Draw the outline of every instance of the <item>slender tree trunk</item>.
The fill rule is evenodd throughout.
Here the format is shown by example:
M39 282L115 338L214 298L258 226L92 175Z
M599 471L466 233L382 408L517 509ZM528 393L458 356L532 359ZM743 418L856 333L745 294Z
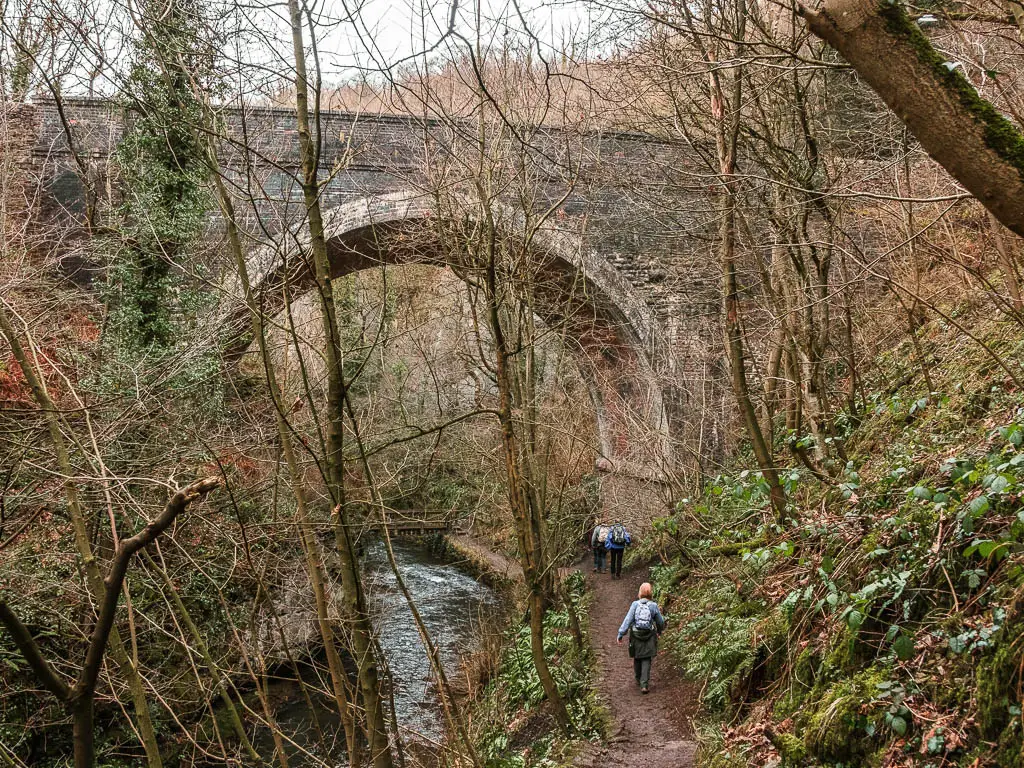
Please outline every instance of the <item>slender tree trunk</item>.
M221 209L227 223L228 235L246 305L250 314L253 334L260 350L267 386L274 405L275 422L296 506L296 521L307 572L313 591L317 615L317 624L327 658L333 693L345 733L350 767L360 768L361 758L356 729L356 714L349 690L348 678L338 652L329 614L329 605L324 584L322 563L318 555L319 545L309 519L305 490L289 427L284 416L284 407L274 365L267 342L263 314L253 294L232 201L217 168L215 155L211 155L214 163L214 177Z
M732 387L762 475L768 484L771 504L776 517L781 520L785 516L786 508L785 492L781 485L770 449L764 438L750 394L746 376L744 347L739 320L739 293L735 262L734 223L735 193L730 189L725 195L720 236L720 253L723 272L723 293L725 316L725 342L730 365Z
M387 523L386 509L363 443L356 414L350 399L346 396L346 406L360 458L374 504L378 510L382 534L389 563L399 589L409 608L427 656L438 689L438 693L449 729L458 736L473 767L480 768L481 764L456 697L452 692L439 650L422 618L418 607L407 585L396 560Z
M328 488L332 499L335 539L339 560L347 618L352 622L351 647L357 666L371 761L375 768L392 768L393 762L386 726L375 657L372 625L366 610L357 555L351 533L345 493L344 429L346 384L342 367L343 355L333 293L333 286L319 194L318 173L318 154L310 127L309 90L302 30L302 19L298 0L289 0L295 65L296 111L302 167L302 186L308 221L311 248L325 340L325 356L327 383L326 428L327 451L325 458Z
M81 696L71 705L71 712L73 720L73 755L76 768L92 768L95 764L93 701L91 697Z
M493 225L491 221L488 226L487 262L484 293L487 304L488 324L495 350L495 377L499 398L499 422L507 476L509 500L517 530L521 561L529 594L528 601L531 626L531 654L541 683L559 725L567 734L571 729L571 720L544 653L544 634L543 621L545 609L543 542L540 537L541 532L536 520L537 511L531 509L521 469L522 461L521 450L515 429L512 373L509 369L512 355L501 316Z
M844 345L843 349L848 373L848 378L846 394L848 412L854 416L858 411L857 397L860 392L859 372L857 368L852 309L851 283L845 251L841 251L840 260L840 274L843 286L842 291L842 304L844 324Z
M727 121L725 97L717 71L711 74L712 104L717 129L716 133L721 182L723 187L719 239L719 254L723 277L723 301L725 316L725 345L731 371L732 388L760 470L769 487L770 501L776 518L781 520L786 514L786 496L775 467L771 449L764 438L751 397L746 375L745 355L740 316L739 288L736 264L736 215L738 183L736 176L736 156L739 133L742 90L742 73L734 66L732 73L731 111ZM745 0L738 0L736 40L742 40L745 27ZM743 57L737 42L737 61Z
M216 664L199 628L196 624L163 566L158 563L146 553L142 553L147 564L156 571L164 585L165 593L169 595L177 614L183 620L191 638L211 677L214 689L219 697L233 729L248 758L258 765L263 761L252 744L245 730L244 724L229 690L229 684Z
M1021 289L1015 264L1002 233L1002 226L990 210L988 214L990 226L996 246L997 251L1007 290L1010 295L1011 305L1018 315L1024 314L1024 301L1022 297ZM1019 9L1020 13L1024 14L1024 9Z

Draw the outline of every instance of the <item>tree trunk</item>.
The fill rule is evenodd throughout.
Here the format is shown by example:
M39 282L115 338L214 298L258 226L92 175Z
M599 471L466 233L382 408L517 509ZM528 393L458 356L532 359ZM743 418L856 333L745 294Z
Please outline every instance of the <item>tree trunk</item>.
M993 214L989 210L989 223L995 242L1007 290L1010 295L1010 302L1013 309L1019 315L1024 313L1024 302L1021 291L1020 283L1013 257L1008 248L1000 224Z
M357 667L371 761L375 768L392 768L393 762L385 721L370 620L367 614L356 552L350 529L345 495L344 460L344 433L346 384L342 367L343 355L333 293L333 286L320 199L318 176L318 151L311 132L308 83L302 29L302 18L298 0L288 0L295 66L296 112L302 170L302 188L308 219L312 255L324 334L327 387L327 447L325 459L328 490L332 498L335 537L347 616L352 625L351 648Z
M473 768L480 768L481 764L457 699L452 690L446 674L439 650L424 621L417 605L408 587L395 557L390 534L387 525L386 505L382 497L363 442L356 413L350 398L346 397L346 406L362 466L366 477L373 502L379 513L382 534L389 563L397 585L409 608L428 659L438 690L438 694L449 730L457 734Z
M723 297L725 313L725 341L731 372L732 387L762 475L769 486L771 504L776 518L783 519L786 511L786 497L775 468L770 448L764 438L750 394L746 376L744 347L739 320L739 293L735 262L734 222L735 194L728 190L725 195L724 209L722 218L720 251L723 273Z
M227 225L228 238L235 261L244 299L251 316L252 331L261 353L268 390L274 404L275 422L296 506L297 529L314 598L317 614L317 624L325 651L336 705L344 728L350 767L359 768L361 761L355 726L356 716L346 674L338 651L329 615L321 561L318 555L316 536L310 521L302 476L286 420L275 368L267 342L263 314L254 297L232 202L219 171L216 155L211 149L211 159L219 202Z
M731 114L726 118L726 101L717 69L711 74L712 109L716 122L716 135L720 177L723 188L723 198L719 234L719 254L723 277L722 297L725 316L725 345L730 367L732 387L762 476L768 484L771 504L776 518L782 520L786 511L786 496L775 468L770 446L765 441L750 394L746 373L744 345L740 320L739 286L736 265L736 219L737 199L736 156L739 133L742 90L742 70L735 67L732 71ZM737 9L737 40L742 39L745 26L745 2L741 0Z
M94 718L93 699L92 695L82 695L72 702L71 709L73 721L73 748L74 764L76 768L92 768L95 763L94 730Z
M872 0L827 0L820 10L798 9L812 32L833 46L901 119L933 159L968 189L998 220L1015 233L1024 237L1024 135L990 103L981 98L956 66L936 50L898 2L889 3Z
M505 459L509 501L515 519L522 567L529 594L528 599L531 627L531 651L534 664L546 696L552 706L556 721L566 733L571 732L571 722L564 702L551 673L543 648L544 629L543 622L545 608L544 567L542 532L536 520L537 510L531 508L522 471L523 462L513 414L515 408L512 375L509 369L512 355L501 317L493 226L493 222L488 222L490 235L487 246L486 278L484 291L487 304L487 320L495 350L495 379L499 396L499 421L503 451Z

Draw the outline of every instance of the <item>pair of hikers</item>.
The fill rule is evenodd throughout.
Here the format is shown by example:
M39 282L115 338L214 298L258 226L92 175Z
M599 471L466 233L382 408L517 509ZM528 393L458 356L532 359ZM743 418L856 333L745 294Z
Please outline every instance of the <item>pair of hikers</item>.
M594 558L594 573L607 573L606 558L610 559L611 578L621 578L622 561L625 548L631 544L631 536L621 521L616 520L610 526L606 523L600 523L593 529L590 542Z
M624 637L629 634L629 654L634 662L634 675L636 683L640 688L642 694L648 694L652 659L657 655L659 635L664 631L666 624L658 606L652 599L653 589L650 583L644 582L639 588L637 600L632 603L617 633L617 643L621 645Z

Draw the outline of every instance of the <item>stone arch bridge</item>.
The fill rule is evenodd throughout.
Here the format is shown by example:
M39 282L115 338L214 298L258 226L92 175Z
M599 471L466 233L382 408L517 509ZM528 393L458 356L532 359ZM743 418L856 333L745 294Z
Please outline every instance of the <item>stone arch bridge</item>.
M721 403L716 301L718 273L713 256L713 183L692 152L642 133L505 126L505 133L518 137L520 176L530 199L508 195L500 201L513 231L516 215L541 209L554 211L529 246L538 251L549 289L537 312L548 323L567 322L580 368L591 390L601 443L602 495L609 512L640 523L661 513L672 489L700 459L721 452L721 420L712 403ZM324 112L319 121L322 196L332 269L336 277L383 263L446 263L431 241L431 225L438 215L431 185L438 168L458 171L459 152L470 146L476 125L403 116ZM257 107L224 111L221 141L224 172L232 181L255 242L249 268L258 289L270 290L284 279L309 279L301 253L306 212L299 183L298 135L292 110ZM83 170L96 182L116 174L113 156L127 119L119 106L103 100L65 101L62 117L52 101L18 106L6 116L14 127L12 148L39 188L45 216L72 224L83 208ZM227 315L245 312L236 298Z

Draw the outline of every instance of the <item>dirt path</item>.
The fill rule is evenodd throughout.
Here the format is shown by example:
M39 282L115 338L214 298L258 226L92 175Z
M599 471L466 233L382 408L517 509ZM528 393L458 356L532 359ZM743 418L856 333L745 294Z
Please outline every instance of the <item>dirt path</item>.
M608 746L588 748L576 763L583 768L608 768L636 763L647 768L689 768L695 765L696 745L693 741L692 717L696 706L697 690L672 667L664 652L653 662L649 695L642 695L634 681L632 661L629 657L625 638L621 647L616 644L616 633L641 582L640 573L624 573L622 579L613 581L609 575L587 573L588 586L595 591L591 609L591 637L595 647L599 678L599 688L612 717L612 727Z
M626 642L620 647L615 642L618 628L642 580L642 571L626 572L621 580L612 580L609 574L594 574L586 570L588 589L593 591L590 613L591 637L594 647L599 678L599 689L613 720L608 746L588 745L575 763L581 768L615 768L638 762L646 768L694 768L696 745L693 740L692 717L696 709L697 687L683 679L664 654L654 660L649 695L642 695L634 682L632 661L629 657ZM519 564L492 550L486 543L465 534L448 537L456 548L479 565L510 581L522 581L522 570ZM575 569L566 567L562 576Z
M498 577L507 581L517 582L523 580L523 571L519 564L500 553L495 551L486 543L469 535L461 534L453 534L448 536L449 543L459 552L469 559L476 562L478 568L490 571Z

